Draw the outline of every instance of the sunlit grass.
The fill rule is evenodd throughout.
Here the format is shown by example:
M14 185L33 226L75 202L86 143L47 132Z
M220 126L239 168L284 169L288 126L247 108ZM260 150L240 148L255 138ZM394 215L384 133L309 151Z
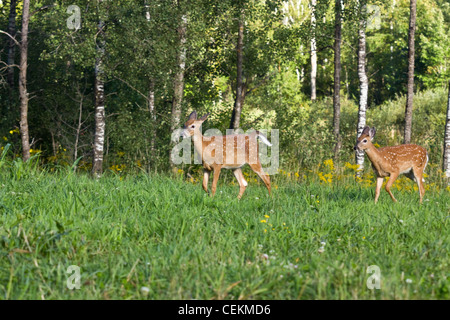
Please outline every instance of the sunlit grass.
M4 171L0 178L0 299L260 299L449 299L450 277L450 199L448 190L432 188L426 193L424 203L419 205L417 191L404 189L396 196L399 202L394 204L385 192L377 205L373 204L374 186L356 182L349 168L348 177L341 176L328 163L321 167L323 175L332 174L332 182L321 181L316 172L281 173L271 178L275 187L271 198L260 182L249 179L249 185L242 199L237 201L238 187L232 184L232 174L225 173L214 198L208 197L198 182L185 178L181 171L176 178L141 175L119 176L111 173L96 181L84 175L76 175L67 170L58 173L34 172L18 176L13 169ZM375 293L366 287L369 265L378 265L381 270L381 290ZM70 264L81 267L81 290L69 290L66 284Z

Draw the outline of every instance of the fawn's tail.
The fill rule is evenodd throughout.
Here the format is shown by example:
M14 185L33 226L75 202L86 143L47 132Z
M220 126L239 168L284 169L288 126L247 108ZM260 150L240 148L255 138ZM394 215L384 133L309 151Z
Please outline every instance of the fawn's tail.
M264 135L257 130L255 130L257 138L260 138L263 143L269 146L273 146L272 145Z

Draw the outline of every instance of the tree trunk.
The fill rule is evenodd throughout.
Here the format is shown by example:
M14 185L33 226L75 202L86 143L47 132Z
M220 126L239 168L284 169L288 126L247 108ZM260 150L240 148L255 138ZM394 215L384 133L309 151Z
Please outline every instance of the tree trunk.
M404 143L408 145L411 141L412 121L413 104L414 86L414 50L415 52L414 43L415 34L416 14L416 0L410 0L410 18L408 40L408 75L407 94L405 114L405 120Z
M244 36L244 13L242 8L241 10L238 25L238 39L236 48L237 56L237 67L236 90L236 94L235 101L230 124L230 129L235 129L239 128L241 115L243 104L245 98L245 94L243 76L243 58Z
M447 110L447 115L445 131L444 142L444 147L443 166L443 170L446 174L446 177L450 179L450 80L449 83L448 99Z
M105 40L104 21L100 19L98 26L97 55L95 65L95 122L94 145L93 153L94 151L92 173L95 178L99 178L103 171L103 167L105 132L106 123L105 120L105 107L104 84L104 77L103 62L105 54Z
M7 62L8 66L7 77L7 83L12 90L14 87L14 67L13 67L15 59L15 42L11 39L9 39L8 55ZM10 11L9 16L8 33L13 37L15 37L16 31L16 26L15 22L16 18L16 0L10 0Z
M151 125L150 136L150 155L152 164L154 168L156 168L156 165L154 165L156 162L156 137L157 133L156 124L156 119L155 96L155 84L153 80L150 75L149 80L149 88L147 102L148 100L148 108L150 116ZM144 4L145 8L146 18L147 22L150 22L151 18L149 0L146 0Z
M151 79L149 85L148 103L148 107L150 115L151 121L151 129L150 136L151 134L150 149L150 155L152 159L152 163L154 164L156 163L156 140L157 132L156 125L157 127L156 118L155 98L155 94L154 92L155 88L154 83ZM154 166L152 167L156 168L155 164Z
M174 82L174 94L172 102L172 107L171 132L179 128L182 109L182 104L184 89L184 79L186 64L186 42L187 16L184 14L181 19L180 25L177 30L179 38L179 48L177 60L178 62L178 67L175 75Z
M317 68L317 62L316 39L315 33L316 29L316 19L315 15L316 5L316 0L311 0L310 7L311 5L311 26L312 30L311 45L311 100L314 101L316 100L316 88Z
M333 130L336 143L334 150L334 158L337 159L341 148L340 125L340 83L341 63L340 59L341 43L341 0L335 0L335 31L334 54L334 82L333 103L334 109L333 126L334 126Z
M19 84L20 106L20 129L22 145L22 151L23 161L27 161L30 157L29 131L28 124L28 104L27 79L28 37L29 14L30 0L24 0L23 3L22 31L21 32L21 44L20 49L21 57L19 77Z
M358 74L360 86L360 90L359 109L358 113L357 136L358 138L360 136L363 130L366 125L366 113L368 102L368 78L366 72L366 38L365 31L367 22L366 11L366 6L365 1L361 1L360 3L361 9L360 7L359 32L358 62ZM364 168L364 151L360 151L356 150L356 162L359 166L357 173L357 176L360 177Z
M73 161L75 162L78 158L78 152L79 140L82 128L83 120L82 122L83 107L83 103L84 97L78 88L78 93L80 98L79 103L79 109L78 124L77 124L75 140L74 147L74 152ZM77 165L73 167L74 172L76 172L77 168Z

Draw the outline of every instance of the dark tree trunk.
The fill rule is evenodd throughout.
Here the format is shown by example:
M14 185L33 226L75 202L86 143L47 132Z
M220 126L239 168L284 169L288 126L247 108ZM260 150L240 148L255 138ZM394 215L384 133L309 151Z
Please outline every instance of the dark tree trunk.
M186 66L186 42L187 40L186 35L187 23L187 19L186 15L183 15L179 26L177 30L179 39L179 48L177 60L178 66L175 76L174 81L174 94L172 102L172 108L171 131L173 131L179 128L182 109L182 104L184 89L184 78Z
M443 166L443 170L446 174L446 177L450 179L450 80L449 82L448 97L446 122L444 140L444 147Z
M230 124L230 129L235 129L239 128L241 115L243 104L245 97L245 90L243 78L243 58L244 36L244 13L242 8L241 10L238 26L238 36L236 49L237 55L237 69L236 90L236 94L235 101Z
M366 71L366 36L365 32L366 26L366 6L365 1L361 1L360 5L359 32L358 60L358 73L360 90L359 109L358 113L357 136L358 138L360 136L363 130L366 125L366 113L368 102L368 79ZM364 168L364 151L356 151L356 162L359 166L357 176L361 176L362 172Z
M179 25L177 29L179 40L179 47L177 59L178 64L174 79L174 93L172 101L171 126L171 132L173 132L180 127L180 122L182 110L182 104L184 93L184 80L186 65L186 43L187 39L186 35L187 27L187 16L183 14ZM175 167L172 161L169 162L173 170ZM171 147L169 153L169 159L170 157L170 153L172 149Z
M19 84L20 106L20 129L22 145L22 151L23 161L27 161L30 157L29 129L28 126L28 104L27 79L28 37L29 15L30 0L24 0L23 3L22 31L21 32L21 44L20 49L21 57L19 77Z
M13 67L15 60L15 42L11 39L9 39L8 54L7 62L9 67L7 73L7 83L12 90L14 87L14 67ZM10 8L8 28L8 33L13 37L15 37L16 31L16 22L15 24L16 16L16 0L10 0Z
M333 104L334 108L333 127L333 131L335 140L334 157L336 159L338 158L341 147L340 126L340 85L341 63L340 59L341 43L341 0L335 0L335 31L334 54L334 81Z
M78 157L78 152L79 140L81 132L83 121L82 123L83 105L83 98L84 100L83 94L79 91L78 90L80 98L79 105L79 111L78 124L77 124L75 140L74 147L74 154L73 161L76 161ZM75 173L77 169L77 168L77 166L76 166L73 167Z
M411 141L412 123L413 104L414 86L414 55L415 51L414 44L415 35L416 13L416 0L410 0L410 18L408 40L408 76L407 93L405 113L405 120L404 143L408 145Z
M105 33L104 29L105 25L103 20L100 20L98 24L97 53L95 64L95 126L93 155L93 163L92 172L93 176L99 178L103 171L104 148L106 120L105 115L104 75L103 62L105 55Z

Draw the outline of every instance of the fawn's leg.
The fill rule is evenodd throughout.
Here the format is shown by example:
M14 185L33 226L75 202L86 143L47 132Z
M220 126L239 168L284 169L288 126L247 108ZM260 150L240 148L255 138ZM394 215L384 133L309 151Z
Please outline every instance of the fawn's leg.
M422 203L423 197L425 192L425 188L423 182L423 167L422 169L418 168L413 168L414 174L415 175L417 184L418 184L419 192L420 203Z
M377 203L378 199L379 198L381 189L384 179L383 177L377 177L377 183L375 193L375 203Z
M240 189L238 197L239 200L242 196L248 184L244 177L240 168L236 169L233 172L240 186Z
M397 178L398 178L399 174L398 172L392 172L387 183L385 187L385 189L389 194L394 202L398 202L397 201L394 196L390 190L391 187Z
M219 166L215 166L214 169L214 174L212 186L212 196L214 196L216 191L217 183L220 175L221 167Z
M271 185L269 175L265 174L259 161L257 161L257 162L253 164L249 164L252 170L257 173L260 178L262 179L266 186L270 196L271 192Z
M204 169L204 173L203 184L202 183L203 188L207 194L208 192L208 183L211 171L206 169Z

